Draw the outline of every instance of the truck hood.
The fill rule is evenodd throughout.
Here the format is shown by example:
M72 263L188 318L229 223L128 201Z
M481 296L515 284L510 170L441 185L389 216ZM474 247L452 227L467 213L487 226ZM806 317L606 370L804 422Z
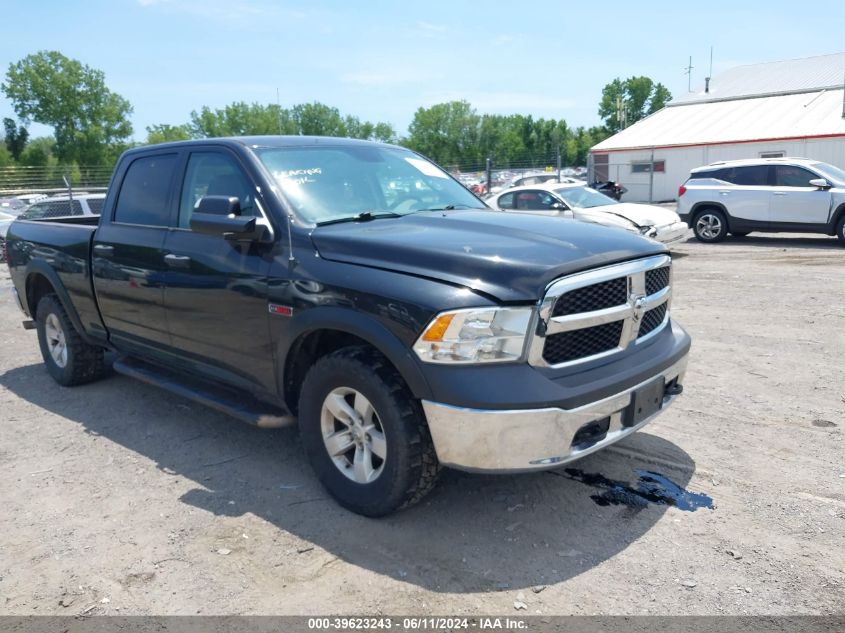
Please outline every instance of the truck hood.
M328 225L315 228L311 235L314 246L323 259L391 270L444 281L467 287L505 302L538 301L549 283L561 276L626 260L666 252L661 245L628 232L573 220L536 216L523 216L493 211L422 212L402 217Z
M621 216L631 221L640 226L663 226L675 223L680 221L678 214L670 209L652 205L632 203L621 203L610 205L585 209L582 211L604 212Z

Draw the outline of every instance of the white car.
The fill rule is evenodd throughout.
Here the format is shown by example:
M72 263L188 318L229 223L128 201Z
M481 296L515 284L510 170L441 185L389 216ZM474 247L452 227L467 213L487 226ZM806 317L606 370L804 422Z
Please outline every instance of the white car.
M821 233L836 236L845 244L845 171L832 165L813 160L797 158L778 158L718 162L692 170L688 179L679 189L678 211L690 224L697 239L703 242L720 242L730 233L741 238L752 231Z
M554 215L623 229L649 237L668 245L687 237L688 227L673 210L657 206L619 202L600 193L582 183L560 183L554 182L514 188L493 195L486 201L489 206L507 212Z

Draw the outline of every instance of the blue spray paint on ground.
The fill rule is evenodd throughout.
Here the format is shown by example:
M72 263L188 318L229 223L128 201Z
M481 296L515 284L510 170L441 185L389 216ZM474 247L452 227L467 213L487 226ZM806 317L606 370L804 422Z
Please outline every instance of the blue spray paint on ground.
M591 495L591 499L600 506L623 505L632 508L642 509L651 504L673 506L685 511L694 511L700 508L714 509L713 499L704 493L690 492L663 475L652 471L636 470L638 480L635 487L629 483L610 479L600 474L586 473L576 468L567 468L563 472L550 470L553 474L577 481L589 486L602 489L601 493Z

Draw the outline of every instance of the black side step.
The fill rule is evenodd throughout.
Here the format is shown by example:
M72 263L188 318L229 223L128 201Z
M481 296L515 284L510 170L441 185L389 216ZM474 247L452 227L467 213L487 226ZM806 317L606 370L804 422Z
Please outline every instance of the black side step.
M132 358L120 358L114 362L113 368L116 372L168 391L256 426L264 428L277 428L295 424L297 419L279 408L261 402L251 397L188 375Z

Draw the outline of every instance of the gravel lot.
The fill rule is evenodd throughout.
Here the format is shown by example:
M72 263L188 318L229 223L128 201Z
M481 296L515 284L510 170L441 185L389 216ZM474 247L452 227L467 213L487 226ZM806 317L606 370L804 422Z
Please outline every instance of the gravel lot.
M22 330L4 265L0 278L0 614L536 614L845 614L845 368L845 249L827 237L754 235L713 246L690 241L676 247L674 315L694 336L685 394L642 433L573 465L578 471L489 478L445 471L438 489L417 508L382 520L368 520L345 512L329 500L312 476L293 430L261 431L119 375L73 390L57 386L42 369L35 333ZM633 487L645 471L661 475L689 491L711 496L714 507L691 511L644 501L642 495L620 496L629 503L601 505L613 480Z

